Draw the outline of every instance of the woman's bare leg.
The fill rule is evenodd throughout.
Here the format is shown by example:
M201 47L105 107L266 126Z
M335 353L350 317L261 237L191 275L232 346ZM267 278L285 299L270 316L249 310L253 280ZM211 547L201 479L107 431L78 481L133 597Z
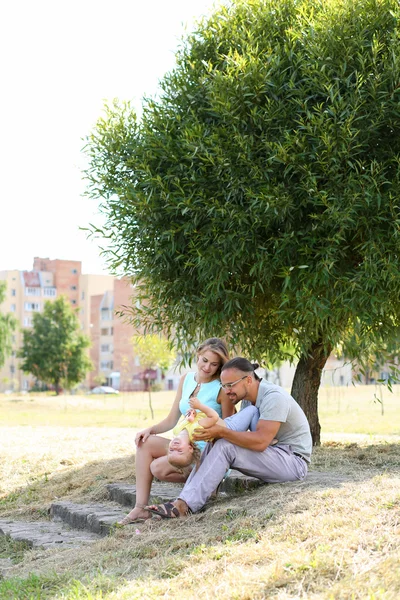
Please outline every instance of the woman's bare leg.
M135 506L130 512L125 519L127 522L122 524L127 524L128 522L138 518L150 518L151 514L143 508L148 504L153 476L151 469L151 463L156 459L162 457L166 457L168 447L170 440L157 436L152 435L136 449L136 501Z

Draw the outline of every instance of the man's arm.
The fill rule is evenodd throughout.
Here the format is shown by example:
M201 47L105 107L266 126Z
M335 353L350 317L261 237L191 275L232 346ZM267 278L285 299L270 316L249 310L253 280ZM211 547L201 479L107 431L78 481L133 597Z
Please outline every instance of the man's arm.
M219 425L215 425L204 430L198 429L195 430L193 438L196 441L206 441L211 438L222 438L227 440L238 446L252 450L262 452L268 447L276 436L282 423L278 421L272 421L260 419L257 424L256 431L237 432Z

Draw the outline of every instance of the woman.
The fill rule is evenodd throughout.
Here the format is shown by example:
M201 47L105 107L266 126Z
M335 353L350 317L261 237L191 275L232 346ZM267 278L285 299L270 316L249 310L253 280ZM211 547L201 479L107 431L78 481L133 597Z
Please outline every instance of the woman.
M176 397L168 416L159 423L137 433L135 441L137 447L136 456L136 505L131 511L119 524L127 525L151 518L151 513L143 508L148 504L152 480L154 476L160 480L177 483L185 482L190 472L190 467L183 472L169 463L167 456L170 440L158 435L174 428L182 415L186 414L190 408L189 399L197 396L201 402L215 409L223 419L234 414L234 407L220 386L219 378L222 367L229 358L225 343L218 338L209 338L197 348L197 371L188 373L182 376L177 391Z

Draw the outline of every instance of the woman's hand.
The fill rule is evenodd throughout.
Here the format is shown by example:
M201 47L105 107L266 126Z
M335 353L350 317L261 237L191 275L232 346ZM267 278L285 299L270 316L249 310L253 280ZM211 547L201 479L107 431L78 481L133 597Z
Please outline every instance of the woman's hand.
M135 441L136 446L138 447L139 445L144 443L152 433L151 432L151 427L140 431L136 434Z

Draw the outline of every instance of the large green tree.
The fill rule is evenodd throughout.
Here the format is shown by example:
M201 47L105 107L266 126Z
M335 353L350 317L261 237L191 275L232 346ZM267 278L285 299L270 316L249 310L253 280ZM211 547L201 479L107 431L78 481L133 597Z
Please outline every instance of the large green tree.
M89 194L101 199L107 225L94 233L109 238L109 265L135 277L143 304L131 311L138 325L162 329L175 336L179 344L210 335L223 335L246 356L274 361L285 357L285 347L294 347L298 362L292 392L308 415L315 445L320 439L317 402L321 371L330 353L338 344L343 352L361 358L371 344L376 348L398 333L400 312L400 169L400 9L398 0L239 0L219 9L184 40L176 58L176 68L162 80L160 98L146 100L140 122L127 104L113 104L99 121L87 143L90 165L87 172Z
M30 373L39 380L44 383L53 385L58 396L61 386L69 390L83 380L92 366L87 354L86 350L90 344L89 338L81 332L80 324L75 311L64 296L61 296L54 301L45 303L43 312L34 312L33 317L33 324L32 329L24 329L23 334L23 343L18 355L22 360L21 369L25 372Z
M12 347L12 335L16 328L17 322L13 315L10 313L6 313L0 312L0 367L2 367L7 357L11 353ZM4 302L5 298L5 294L6 286L5 282L0 282L0 305Z

